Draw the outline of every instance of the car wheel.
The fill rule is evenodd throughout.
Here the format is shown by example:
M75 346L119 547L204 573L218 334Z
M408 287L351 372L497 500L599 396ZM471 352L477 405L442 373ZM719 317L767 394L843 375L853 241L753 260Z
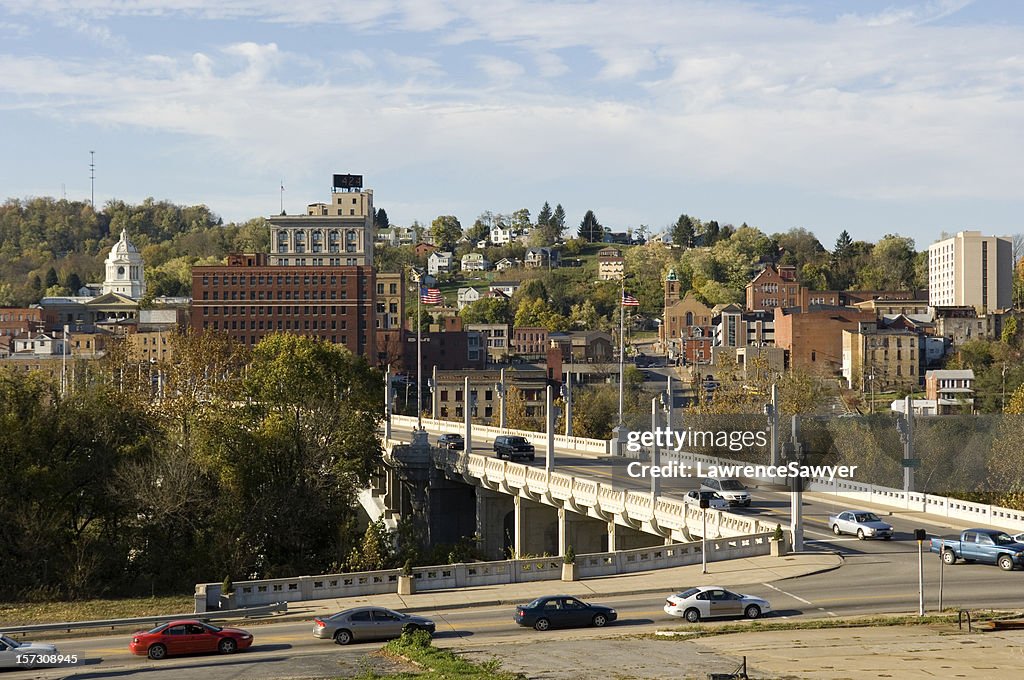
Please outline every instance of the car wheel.
M952 565L956 563L957 558L955 554L952 550L947 549L943 551L941 557L944 564L948 565Z
M691 623L695 623L699 622L701 617L699 611L695 608L687 609L684 615L685 620Z
M750 507L751 505L751 500L748 500L743 503L744 507Z
M347 645L352 641L353 637L350 631L342 629L337 631L334 636L334 640L336 644L341 645Z
M222 654L230 654L236 652L238 646L236 641L231 638L223 638L218 645L218 651Z
M887 540L885 541L891 540L892 536L891 535L887 535L883 537L883 540Z
M761 608L757 605L751 604L746 607L744 611L744 616L749 619L758 619L761 615Z
M150 659L157 660L161 659L165 657L167 653L166 647L161 644L155 644L150 646L148 650L148 656Z
M1012 571L1014 568L1014 563L1012 558L1008 555L1002 555L998 557L997 564L998 566L1005 571Z
M863 530L864 529L858 529L856 534L858 539L861 540L865 540L865 534Z
M535 622L534 626L535 630L540 631L547 631L550 627L550 623L548 619L544 618L540 618Z
M838 524L833 524L832 529L833 533L838 536L842 534L838 526Z
M592 623L596 627L604 627L607 622L607 617L603 614L598 614L593 617Z

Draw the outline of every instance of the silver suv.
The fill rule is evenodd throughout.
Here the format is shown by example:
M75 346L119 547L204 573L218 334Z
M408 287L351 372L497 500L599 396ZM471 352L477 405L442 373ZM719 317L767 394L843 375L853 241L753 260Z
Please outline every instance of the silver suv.
M701 490L711 491L715 492L728 502L730 506L742 505L749 508L751 502L751 495L745 486L738 479L722 478L724 479L712 478L706 478L701 481Z

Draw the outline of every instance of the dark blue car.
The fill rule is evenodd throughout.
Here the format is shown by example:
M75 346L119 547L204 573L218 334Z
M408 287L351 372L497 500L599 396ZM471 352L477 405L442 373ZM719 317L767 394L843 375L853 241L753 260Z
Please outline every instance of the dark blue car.
M576 627L589 626L602 627L608 623L616 620L617 614L615 610L606 606L587 604L572 596L557 595L541 597L525 605L517 606L514 619L519 625L532 627L539 631L544 631L554 627Z

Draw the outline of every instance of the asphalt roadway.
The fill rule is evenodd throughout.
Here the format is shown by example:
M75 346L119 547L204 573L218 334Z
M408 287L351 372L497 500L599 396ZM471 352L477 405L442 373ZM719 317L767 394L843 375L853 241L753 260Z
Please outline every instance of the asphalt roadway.
M825 618L882 613L915 613L918 608L918 544L913 538L913 529L924 528L932 535L947 535L965 528L939 519L898 512L884 518L897 529L892 541L861 541L851 536L835 537L828 528L827 515L849 507L811 496L803 497L806 549L841 553L846 561L840 570L770 583L751 583L734 589L769 599L774 608L773 618ZM59 641L62 654L78 654L80 661L76 667L2 673L5 678L132 678L143 676L172 680L348 677L369 671L409 670L372 654L381 643L363 643L344 648L312 637L310 621L250 625L256 640L251 650L231 656L211 655L158 661L132 656L127 649L129 635L100 635ZM461 649L484 648L505 644L582 640L651 632L681 623L663 614L663 596L647 594L608 598L600 601L618 609L620 621L608 628L539 632L518 627L512 620L511 606L487 607L420 612L438 622L436 645ZM937 611L939 574L942 569L944 608L1024 610L1024 572L1005 572L991 565L965 564L943 567L936 554L923 554L926 611ZM587 476L621 486L621 474L615 470L623 461L557 452L554 469ZM756 515L785 526L789 523L790 493L768 489L753 489L752 508L734 508L733 512ZM533 465L544 466L542 456ZM666 584L666 595L670 594L672 584Z

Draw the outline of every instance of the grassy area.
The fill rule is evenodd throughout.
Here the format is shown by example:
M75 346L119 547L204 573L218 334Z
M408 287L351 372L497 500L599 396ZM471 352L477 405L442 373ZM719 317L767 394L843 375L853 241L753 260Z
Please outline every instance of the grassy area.
M773 621L759 620L748 622L709 626L700 625L667 629L675 632L690 633L684 636L644 636L660 639L689 639L723 634L799 630L922 625L957 625L957 617L955 613L926 615L922 617L913 615L869 616L864 617L817 619L801 621ZM984 622L1019 617L1018 613L997 612L971 612L972 624Z
M398 680L415 678L419 680L438 680L452 678L502 680L526 680L524 675L501 671L499 661L495 659L487 662L477 663L468 661L452 651L431 646L431 637L424 631L419 631L388 642L382 649L381 654L410 663L423 671L412 673L407 672L382 674L369 671L358 677L367 680Z
M36 602L0 603L0 630L5 625L29 625L34 624L124 618L186 613L194 611L195 602L193 596L172 596L126 599L100 599L64 602Z

